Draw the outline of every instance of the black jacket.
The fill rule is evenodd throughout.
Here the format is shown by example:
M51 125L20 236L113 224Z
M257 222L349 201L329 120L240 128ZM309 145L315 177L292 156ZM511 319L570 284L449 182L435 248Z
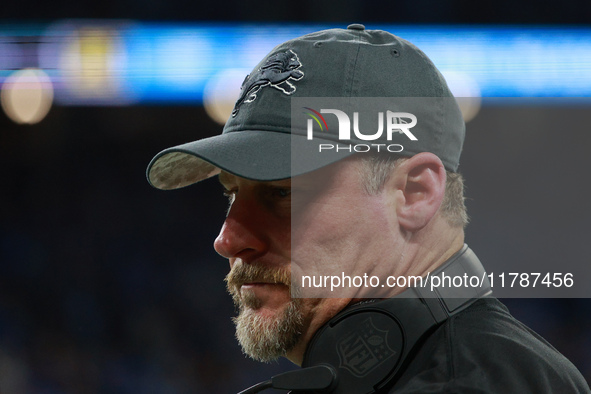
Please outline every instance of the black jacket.
M508 310L498 299L492 297L479 300L465 310L447 320L428 337L389 393L501 393L505 394L512 393L591 393L589 386L581 374L573 364L536 333L513 317Z

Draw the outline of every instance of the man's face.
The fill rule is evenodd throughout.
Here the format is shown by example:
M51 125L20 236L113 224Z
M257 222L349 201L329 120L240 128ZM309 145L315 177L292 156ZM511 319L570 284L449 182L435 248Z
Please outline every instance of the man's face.
M298 300L290 300L290 250L291 184L290 180L274 182L257 182L238 177L222 172L219 177L230 204L225 222L214 244L216 251L221 255L229 259L231 270L226 279L228 288L239 311L239 316L234 319L236 325L237 337L245 353L259 361L269 361L285 354L287 350L295 345L302 330L302 319Z
M246 354L261 361L269 361L285 355L303 341L307 341L313 333L348 303L351 299L319 298L296 298L291 296L291 281L292 265L298 274L311 268L316 270L320 267L364 267L369 274L375 269L376 262L386 256L392 261L392 248L396 248L398 231L394 231L392 200L384 193L369 195L363 187L359 160L345 160L309 174L286 180L271 182L252 181L223 172L219 178L231 200L228 215L214 245L217 252L229 259L231 270L226 279L228 288L239 310L239 316L235 320L238 338ZM293 289L296 294L303 289ZM332 297L325 293L320 297Z

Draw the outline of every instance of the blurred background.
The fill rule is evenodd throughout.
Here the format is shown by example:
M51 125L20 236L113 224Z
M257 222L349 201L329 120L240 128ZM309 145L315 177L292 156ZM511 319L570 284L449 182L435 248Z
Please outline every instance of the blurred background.
M37 1L2 3L0 18L0 393L232 393L294 366L285 361L266 365L250 361L241 354L230 318L235 312L223 285L228 263L213 252L212 243L223 221L226 202L215 179L173 193L154 190L145 180L144 171L152 156L167 147L219 133L246 74L274 45L312 31L355 23L387 30L419 45L443 72L462 105L467 124L467 137L460 169L467 180L468 207L471 217L466 240L484 262L502 261L513 267L542 267L555 273L591 264L591 223L589 163L591 104L591 3L587 1L541 2L503 0L487 3L458 0L443 3L436 0L311 2L286 3L227 0L222 4L181 1L110 1L87 3ZM512 313L546 338L591 380L591 304L584 272L574 278L581 291L567 298L505 299Z

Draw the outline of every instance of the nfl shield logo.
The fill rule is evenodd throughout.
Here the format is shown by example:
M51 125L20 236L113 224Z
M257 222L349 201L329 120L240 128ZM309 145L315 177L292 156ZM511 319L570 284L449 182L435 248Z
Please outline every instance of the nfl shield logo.
M357 330L337 344L338 353L340 358L340 367L345 368L355 376L360 377L365 376L397 353L389 346L386 338L388 331L378 329L373 323L371 318L367 318L360 326Z

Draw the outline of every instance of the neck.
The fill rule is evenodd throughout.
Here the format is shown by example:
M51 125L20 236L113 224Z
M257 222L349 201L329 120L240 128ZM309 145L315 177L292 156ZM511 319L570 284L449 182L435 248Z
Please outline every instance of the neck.
M462 228L456 228L450 227L444 219L440 217L426 227L415 233L410 233L405 239L403 247L404 249L402 260L399 265L405 276L424 276L436 269L462 248L464 244L464 232ZM400 293L404 289L400 289L396 294Z
M407 269L403 275L411 275L424 276L436 269L462 248L464 244L464 233L462 229L451 231L448 227L445 232L442 228L439 234L446 234L446 237L429 237L417 234L410 235L407 240L405 258L401 263L406 265ZM323 298L321 299L304 299L304 308L308 309L312 318L306 324L306 328L302 334L301 340L285 356L295 364L301 366L307 346L316 332L334 316L349 305L362 300L355 298ZM405 289L397 289L396 293L389 295L394 297Z
M430 245L422 246L417 252L415 259L418 263L416 275L425 276L428 272L432 272L440 266L463 247L464 243L464 233L463 230L451 235L446 241L440 240L433 243Z

